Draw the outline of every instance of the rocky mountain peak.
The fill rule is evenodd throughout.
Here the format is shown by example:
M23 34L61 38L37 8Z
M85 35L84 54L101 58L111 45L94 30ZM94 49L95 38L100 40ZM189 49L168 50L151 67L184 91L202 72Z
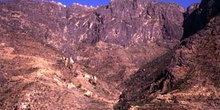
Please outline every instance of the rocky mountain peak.
M198 8L198 5L192 6L190 7L195 7L192 9L196 11L191 12L193 13L189 12L192 10L187 10L189 11L185 13L191 13L191 14L186 17L184 21L183 28L184 26L184 35L182 39L189 37L189 36L194 34L203 28L204 28L211 18L215 16L215 15L219 13L220 7L219 9L220 5L220 2L217 0L203 0L200 4Z

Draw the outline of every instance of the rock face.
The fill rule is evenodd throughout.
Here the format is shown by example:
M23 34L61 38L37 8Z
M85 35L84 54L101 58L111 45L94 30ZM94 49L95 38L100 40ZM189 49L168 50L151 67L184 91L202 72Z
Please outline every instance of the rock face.
M197 29L192 36L188 36L188 38L183 37L182 43L175 49L175 48L152 62L148 63L138 70L129 80L125 81L126 89L122 93L119 101L117 105L115 105L115 109L119 109L121 110L128 109L137 110L141 109L172 110L186 110L203 109L201 110L209 109L218 110L220 107L218 104L220 100L219 91L219 87L217 83L219 83L218 78L220 74L220 63L219 50L220 42L219 44L220 35L219 31L220 27L220 18L219 16L220 10L215 7L219 4L217 0L211 2L204 0L200 5L200 7L204 5L205 7L208 3L210 9L207 14L206 18L196 18L199 16L203 16L204 13L201 13L196 16L194 14L198 11L196 8L194 12L190 13L184 22L186 24L188 20L203 19L207 20L206 26L204 27L196 28ZM195 27L192 26L198 26L198 22L192 22L189 24L192 28L184 27L184 30L190 30ZM190 19L192 16L196 17ZM195 5L190 7L196 7Z
M63 42L74 43L85 43L94 44L100 41L126 46L131 45L141 44L145 44L149 42L154 42L160 40L177 40L181 38L182 34L182 27L183 17L182 13L184 12L183 8L175 4L169 4L156 2L152 2L140 0L129 0L113 1L108 5L95 8L90 7L86 7L76 4L66 8L61 5L51 2L37 2L29 1L21 0L23 1L7 2L2 2L1 6L5 11L2 12L9 18L14 17L10 26L15 28L10 30L21 30L30 32L36 35L36 39L49 43L56 46L60 48L64 45ZM11 13L5 12L7 9ZM22 21L18 19L26 20L22 22Z
M112 1L109 5L105 6L98 7L94 12L86 15L81 19L83 23L79 23L88 26L86 27L80 26L77 28L83 28L86 32L92 34L85 34L82 40L83 41L91 43L95 43L99 41L103 41L105 42L117 44L125 46L140 44L145 44L149 42L154 42L158 40L164 39L169 40L175 40L179 39L182 34L182 29L181 25L183 20L182 11L183 13L182 7L174 4L165 4L156 2L152 2L137 0L122 0L118 1ZM75 32L80 34L77 36L82 36L81 32ZM166 9L169 13L165 13ZM84 20L85 19L89 19L88 21ZM76 20L74 17L72 19ZM76 21L79 22L81 21ZM73 26L75 25L70 25Z
M210 19L218 13L220 9L220 2L216 0L203 0L198 7L198 5L191 6L191 9L193 6L193 10L196 10L191 13L192 14L187 15L184 21L183 28L184 26L184 35L183 39L188 37L194 34L198 31L205 27L207 23L208 23ZM185 13L190 13L191 10L187 10L189 11Z

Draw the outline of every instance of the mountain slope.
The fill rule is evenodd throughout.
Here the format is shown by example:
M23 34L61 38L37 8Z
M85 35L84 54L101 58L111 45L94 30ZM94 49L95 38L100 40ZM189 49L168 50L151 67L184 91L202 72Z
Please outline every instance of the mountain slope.
M114 104L116 104L119 96L124 87L122 83L132 75L142 65L160 56L175 45L182 35L182 28L183 12L182 7L175 4L169 4L144 1L140 0L136 1L127 0L119 1L113 1L108 5L95 8L86 7L75 4L69 7L65 7L53 2L39 2L28 0L14 0L16 1L0 2L0 29L1 37L0 41L1 45L0 53L1 57L0 62L0 82L1 86L0 91L0 109L97 109L113 109ZM165 13L164 9L171 10Z
M90 108L99 109L109 109L113 107L114 100L116 100L114 95L107 90L109 89L105 87L105 83L98 79L94 76L86 71L86 68L76 63L72 65L73 71L66 67L64 62L60 59L62 55L61 53L53 48L47 46L40 43L34 39L30 36L22 33L13 33L15 34L1 35L1 42L0 49L1 47L0 56L1 56L0 65L1 69L0 80L1 87L0 92L1 97L0 100L0 108L8 110L11 109L77 109L86 109Z
M219 14L220 10L211 10L216 12L215 14L209 17L208 21L205 27L200 29L199 28L191 29L197 31L196 33L184 39L178 47L166 55L157 59L152 62L148 63L136 72L134 78L129 79L125 83L127 87L123 92L118 103L115 107L115 109L128 109L137 110L141 109L164 110L168 109L175 110L192 110L196 109L207 110L205 109L217 110L220 108L219 104L219 82L218 78L220 73L220 64L219 43L220 35L219 31L220 27L220 19ZM187 27L183 28L189 30L194 27L192 25L198 26L196 21L194 24L191 23L191 28ZM200 5L207 5L211 1L203 1ZM217 5L217 0L210 7L211 9ZM209 8L200 8L194 11L201 10L209 10ZM190 20L188 17L186 20Z
M200 5L196 5L185 14L183 8L175 4L170 4L140 0L113 0L109 5L97 7L87 7L75 4L69 7L64 7L54 2L39 2L28 0L16 0L12 2L0 2L0 31L1 35L0 44L0 109L73 109L85 110L90 109L100 110L111 109L121 110L134 109L172 109L177 110L204 109L211 109L215 110L219 109L219 82L218 77L220 72L219 43L219 4L217 0L204 0ZM200 27L200 21L194 20L206 19ZM184 30L184 35L181 42L179 42L182 36ZM206 15L206 18L199 18L204 15ZM196 13L201 9L202 13Z

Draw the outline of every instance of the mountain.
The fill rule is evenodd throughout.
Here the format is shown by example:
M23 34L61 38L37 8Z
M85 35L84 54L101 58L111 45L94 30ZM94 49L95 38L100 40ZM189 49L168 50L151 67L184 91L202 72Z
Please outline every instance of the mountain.
M220 8L219 7L220 2L215 0L203 0L200 4L200 5L195 6L195 5L188 8L191 8L191 10L195 10L190 13L189 9L188 11L188 15L187 13L186 15L183 26L184 28L184 33L183 38L187 38L187 37L192 35L196 33L199 30L203 29L212 17L219 13Z
M122 93L119 101L115 108L123 110L125 109L140 110L138 109L157 110L196 110L194 109L205 110L207 109L212 110L217 110L220 108L219 104L219 88L218 84L219 82L220 68L219 43L220 35L219 31L220 27L220 19L219 15L220 11L218 8L220 4L219 4L217 0L204 0L200 5L194 4L188 8L188 12L185 13L187 16L184 21L184 35L181 41L181 43L170 51L169 51L161 57L153 61L148 63L140 68L130 79L125 82L126 89ZM202 10L202 13L198 13L197 14L198 10ZM203 19L206 19L206 22L202 22ZM200 17L206 15L206 18ZM190 30L192 33L188 33Z
M46 109L99 110L114 109L118 110L135 109L191 109L195 108L200 109L219 109L218 102L219 97L218 92L219 54L218 50L219 28L219 4L217 0L204 0L199 4L195 4L188 8L186 13L181 6L171 3L164 3L145 0L112 0L110 4L98 7L89 7L76 4L66 7L58 3L49 1L13 0L14 1L0 2L0 31L1 35L0 44L0 109ZM200 19L206 21L200 23Z

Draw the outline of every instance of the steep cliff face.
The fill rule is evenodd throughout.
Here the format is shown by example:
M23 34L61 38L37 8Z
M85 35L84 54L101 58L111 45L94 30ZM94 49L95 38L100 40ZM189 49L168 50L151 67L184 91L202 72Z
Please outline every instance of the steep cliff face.
M89 7L85 7L77 4L73 4L73 5L67 8L64 7L55 3L47 2L38 2L28 1L22 0L24 1L6 2L2 2L1 5L4 14L9 20L12 24L7 28L11 27L25 31L30 31L34 34L37 34L37 38L44 42L51 43L56 46L60 48L62 47L62 42L73 41L69 43L77 43L82 42L92 44L102 41L126 46L130 45L141 44L145 44L149 42L154 42L160 40L177 40L181 38L182 34L182 27L181 27L183 19L183 8L175 4L169 4L156 2L152 2L139 0L129 0L113 1L108 5L95 8Z
M204 28L211 18L213 17L219 12L220 8L219 9L220 5L220 2L215 0L203 0L200 4L198 8L198 4L196 7L194 7L195 12L194 10L191 14L187 15L184 21L183 28L184 26L184 34L183 39L188 37L194 34L198 31ZM185 13L187 13L191 12L189 11L187 12Z
M96 35L92 35L86 34L86 38L95 40L94 42L102 41L106 42L111 43L127 46L139 44L145 44L149 42L154 42L160 40L175 40L179 39L182 34L182 27L181 27L183 19L182 12L183 12L182 7L174 4L169 4L154 2L150 2L146 1L144 2L140 0L134 1L136 0L123 0L119 1L112 1L109 5L100 7L95 10L94 13L96 17L92 18L96 18L97 22L92 21L84 22L90 25L91 29L85 29L89 34L92 30L92 33L97 32ZM86 41L92 42L92 40L83 39ZM90 14L89 17L93 17ZM97 38L92 38L96 36ZM167 12L164 11L167 10Z
M207 12L204 19L204 13L197 13L196 17L195 14L198 10L197 8L192 12L187 12L189 14L184 23L189 23L186 25L192 27L184 27L184 30L188 30L192 29L195 33L191 36L186 37L184 35L180 45L175 48L152 62L148 63L137 71L132 78L124 82L126 89L122 93L119 101L117 105L115 105L115 109L119 109L123 110L125 109L140 110L138 109L169 110L190 110L199 109L203 110L207 109L218 110L220 107L218 104L220 100L219 91L220 90L218 85L219 81L218 79L220 72L220 63L219 50L220 42L219 44L220 35L219 31L220 27L220 19L219 15L220 11L216 6L219 5L218 0L203 0L199 8L199 10L201 6L206 6L210 7L206 10L205 7L203 10ZM188 11L194 10L195 4ZM199 20L191 23L187 21L192 21L196 19ZM204 24L198 26L199 22ZM201 22L205 19L208 20L205 22ZM206 27L198 27L202 25ZM199 15L202 18L198 18ZM183 34L189 34L188 32Z
M36 39L42 42L49 43L53 42L53 46L57 47L57 49L60 45L58 44L63 41L64 41L63 33L65 28L66 23L66 16L65 12L66 9L62 6L58 5L54 3L44 2L38 2L28 1L22 0L24 1L5 2L1 2L1 33L4 34L8 34L9 32L13 33L14 32L18 32L30 34Z
M0 108L3 109L98 109L112 109L125 85L122 83L127 79L144 64L162 55L171 48L174 47L182 35L183 8L175 4L168 4L156 2L152 2L143 0L129 0L113 1L108 5L97 7L88 7L77 4L73 4L69 8L54 2L40 2L29 0L13 0L6 2L0 2L0 32L1 36L0 43L0 82L1 86L0 91Z
M127 109L132 109L136 110L140 109L173 110L186 110L203 109L201 110L209 109L218 110L220 107L218 104L220 102L219 87L219 79L218 79L220 71L219 65L220 65L219 49L220 44L218 43L220 38L219 28L219 23L220 19L218 15L217 17L212 18L207 27L204 28L194 35L183 41L179 48L174 51L171 51L163 56L154 61L147 64L141 68L128 80L124 84L127 88L122 92L119 103L114 108L122 110Z

